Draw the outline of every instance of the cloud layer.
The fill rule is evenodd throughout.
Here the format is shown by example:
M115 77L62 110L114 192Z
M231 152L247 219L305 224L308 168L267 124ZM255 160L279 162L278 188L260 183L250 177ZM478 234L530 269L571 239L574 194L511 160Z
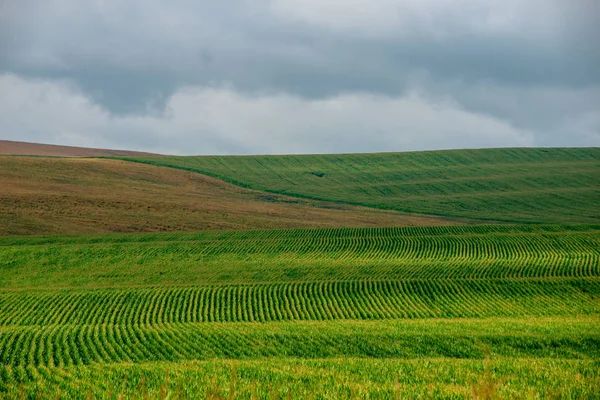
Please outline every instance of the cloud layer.
M431 149L506 146L529 146L534 143L531 133L516 129L500 120L484 115L464 111L451 101L430 102L414 92L400 98L362 93L341 95L324 99L309 99L281 94L249 96L227 88L184 88L171 95L166 102L164 112L159 115L114 115L94 103L81 92L67 84L43 81L30 81L14 76L2 76L0 80L0 92L13 94L10 98L0 97L0 118L3 132L15 140L22 131L29 140L97 147L117 147L121 145L142 150L182 154L311 153Z
M600 54L593 38L600 37L600 3L594 0L509 0L502 2L471 0L301 0L233 0L221 2L178 0L170 2L98 0L84 3L73 0L29 0L3 3L0 10L0 86L0 133L6 139L194 154L225 154L382 151L470 147L518 146L600 146Z

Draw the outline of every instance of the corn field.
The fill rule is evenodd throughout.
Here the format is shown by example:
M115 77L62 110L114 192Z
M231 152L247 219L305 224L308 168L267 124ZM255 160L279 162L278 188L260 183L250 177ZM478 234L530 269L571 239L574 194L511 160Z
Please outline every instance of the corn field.
M442 398L523 397L596 398L600 382L600 225L493 225L481 226L402 228L321 229L101 235L0 237L0 397L13 398L307 398Z

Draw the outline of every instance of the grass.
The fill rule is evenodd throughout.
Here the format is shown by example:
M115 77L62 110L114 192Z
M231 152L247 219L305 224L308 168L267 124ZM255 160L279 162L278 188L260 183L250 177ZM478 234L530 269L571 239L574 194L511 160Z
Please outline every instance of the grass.
M0 237L0 396L11 398L168 398L505 398L518 397L595 398L599 384L600 336L600 225L480 225L470 226L314 229Z
M331 201L406 212L501 221L535 223L599 223L600 217L600 148L562 148L544 149L525 148L521 149L495 149L397 153L329 155L244 156L158 157L125 157L121 159L203 173L248 188L299 197Z
M184 231L208 229L256 229L318 227L420 225L440 225L468 223L472 222L377 210L331 203L297 199L239 188L218 180L190 172L114 160L0 156L0 235L33 234L67 234L155 231Z

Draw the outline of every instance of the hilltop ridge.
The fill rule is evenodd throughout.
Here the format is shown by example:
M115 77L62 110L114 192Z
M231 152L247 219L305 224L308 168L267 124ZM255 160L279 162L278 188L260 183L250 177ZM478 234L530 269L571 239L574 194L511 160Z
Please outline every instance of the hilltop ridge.
M148 156L157 154L145 152L125 150L119 150L92 148L58 145L37 143L5 140L0 140L0 155L23 155L46 156L75 157L89 157L112 156Z

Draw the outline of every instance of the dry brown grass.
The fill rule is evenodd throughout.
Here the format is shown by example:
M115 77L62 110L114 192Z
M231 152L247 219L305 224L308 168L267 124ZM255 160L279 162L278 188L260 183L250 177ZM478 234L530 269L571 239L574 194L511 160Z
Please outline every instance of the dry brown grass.
M473 221L429 216L416 215L323 202L303 200L244 189L196 173L117 160L101 159L18 157L0 157L0 234L108 233L113 232L218 229L263 229L270 228L446 225L468 223Z
M156 155L151 153L121 150L98 149L56 145L0 140L0 155L27 155L50 156L78 157L121 156L127 156Z

